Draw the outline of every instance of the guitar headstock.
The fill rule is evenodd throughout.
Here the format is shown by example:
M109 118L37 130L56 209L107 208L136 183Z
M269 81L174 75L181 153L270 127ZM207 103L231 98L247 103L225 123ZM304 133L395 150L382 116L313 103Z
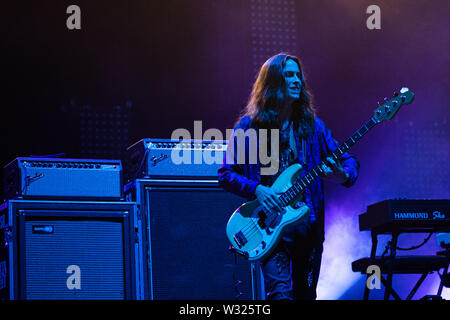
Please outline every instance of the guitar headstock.
M397 112L401 106L405 104L409 104L413 101L414 97L414 93L404 86L400 91L400 93L395 93L393 98L387 101L382 105L377 108L374 112L374 118L376 121L378 123L385 120L391 120Z

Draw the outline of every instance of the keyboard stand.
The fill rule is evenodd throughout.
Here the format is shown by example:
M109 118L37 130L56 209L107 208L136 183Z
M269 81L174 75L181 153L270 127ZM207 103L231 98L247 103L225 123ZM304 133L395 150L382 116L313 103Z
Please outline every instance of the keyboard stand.
M392 238L388 246L390 254L386 257L376 257L376 253L378 242L378 232L371 230L372 244L370 258L364 258L357 260L352 263L352 270L366 275L367 268L371 265L376 265L380 268L381 274L386 274L386 279L381 275L380 280L385 287L384 296L384 300L388 300L391 295L397 300L402 300L392 287L392 280L393 274L421 274L421 276L405 300L411 300L414 295L427 276L429 274L444 268L444 273L442 277L437 296L441 296L443 285L442 278L447 275L450 261L450 256L418 256L396 256L398 237L401 232L397 231L391 232ZM370 275L367 275L363 298L368 301L370 290L367 285L367 281Z

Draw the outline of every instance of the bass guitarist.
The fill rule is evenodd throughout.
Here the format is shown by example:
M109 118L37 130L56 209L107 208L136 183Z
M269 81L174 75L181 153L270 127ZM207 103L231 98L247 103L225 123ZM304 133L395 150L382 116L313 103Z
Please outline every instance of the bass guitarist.
M304 77L299 59L291 55L280 53L268 59L261 68L255 82L247 105L234 128L234 133L238 129L279 129L279 139L278 172L272 175L261 175L262 165L259 160L255 163L236 161L236 153L232 153L234 161L224 161L218 172L218 180L221 188L250 200L257 200L268 210L282 210L282 205L277 195L270 187L282 171L294 163L300 163L304 169L303 173L319 164L328 154L339 147L328 128L316 115ZM310 209L308 217L286 228L275 250L261 262L267 299L281 300L288 299L315 300L319 275L324 236L324 204L323 181L319 178L314 181L305 189L302 200ZM339 162L327 157L326 165L322 166L323 178L330 179L347 187L352 186L356 181L359 170L359 162L351 155L344 153ZM248 144L244 141L246 156L250 150ZM237 139L235 134L230 139ZM267 148L270 154L270 144ZM235 141L233 145L240 143Z

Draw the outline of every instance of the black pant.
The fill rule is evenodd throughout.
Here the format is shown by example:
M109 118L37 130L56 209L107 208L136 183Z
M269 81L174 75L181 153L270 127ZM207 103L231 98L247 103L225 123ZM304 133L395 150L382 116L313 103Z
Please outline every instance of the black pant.
M281 300L285 299L294 300L314 300L316 297L316 289L319 276L322 252L323 250L323 227L317 223L301 222L301 223L288 227L274 252L265 260L261 264L264 280L265 289L268 300Z

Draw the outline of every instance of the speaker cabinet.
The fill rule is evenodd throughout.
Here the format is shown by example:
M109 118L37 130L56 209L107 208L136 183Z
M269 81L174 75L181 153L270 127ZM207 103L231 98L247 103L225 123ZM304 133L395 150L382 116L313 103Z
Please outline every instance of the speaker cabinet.
M9 299L58 299L138 299L138 277L136 255L135 203L121 202L96 202L21 200L10 200L2 213L2 221L8 220L3 224L2 241L3 256L0 262L4 264L8 274L4 276L3 297Z
M218 186L217 181L205 180L164 180L138 179L126 187L127 200L136 200L146 230L144 238L144 290L146 299L165 300L185 299L192 300L207 300L261 299L258 271L258 266L249 262L229 250L229 244L226 234L226 225L229 218L236 208L243 203L244 199L227 192Z

